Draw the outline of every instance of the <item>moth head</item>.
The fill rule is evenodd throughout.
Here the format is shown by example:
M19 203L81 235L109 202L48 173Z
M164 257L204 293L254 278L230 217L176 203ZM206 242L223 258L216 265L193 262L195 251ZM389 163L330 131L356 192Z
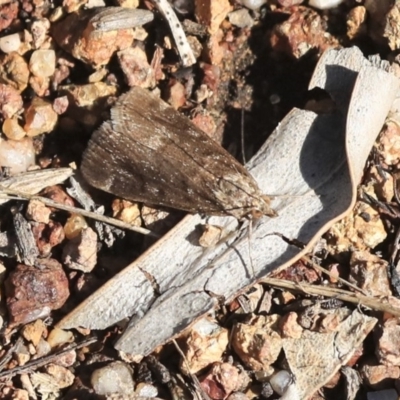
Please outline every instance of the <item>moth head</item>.
M271 203L270 198L266 195L261 195L261 196L257 198L253 205L253 207L250 213L250 217L256 219L260 218L263 216L274 217L278 216L277 212L273 209L271 207Z

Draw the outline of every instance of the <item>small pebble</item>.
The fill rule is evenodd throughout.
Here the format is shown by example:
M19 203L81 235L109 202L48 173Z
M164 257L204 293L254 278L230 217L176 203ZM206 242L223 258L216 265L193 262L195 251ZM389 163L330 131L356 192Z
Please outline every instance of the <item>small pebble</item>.
M21 333L24 338L29 342L33 343L34 346L37 346L44 333L46 332L46 326L44 322L40 319L36 320L36 321L26 325L22 328Z
M249 12L247 9L242 8L242 9L237 10L232 12L228 15L230 23L240 28L251 27L254 25L254 21Z
M20 111L23 107L23 101L21 96L19 92L15 88L10 85L4 84L0 84L0 112L4 118L11 118Z
M21 324L26 324L40 318L44 318L50 315L51 311L61 308L64 304L69 296L69 284L68 279L60 263L53 259L48 258L40 260L40 268L33 267L22 264L18 264L9 275L5 281L6 293L6 302L9 316L10 326L15 326Z
M19 141L26 136L26 133L23 128L19 125L18 121L14 118L9 118L11 119L5 119L3 123L2 130L4 134L7 138L12 140Z
M253 10L257 10L263 5L266 3L266 0L241 0L241 3L246 7L249 9Z
M27 87L29 79L29 70L28 65L23 57L16 53L17 52L13 52L8 54L1 58L0 71L0 77L1 81L10 85L16 89L21 92Z
M48 50L37 50L32 53L29 63L29 68L32 74L38 77L49 77L53 75L55 71L56 64L56 60L55 51L50 49Z
M237 392L230 394L227 399L228 400L249 400L249 397L244 393L240 392Z
M24 112L25 120L24 130L26 131L28 136L36 136L43 133L47 133L53 130L56 124L58 119L58 114L53 110L52 104L36 96L31 102L31 103Z
M158 393L158 391L156 387L152 385L147 383L142 382L137 385L137 386L135 390L135 394L138 396L148 398L152 398L157 397Z
M68 219L64 227L64 229L65 237L70 240L78 236L81 232L81 231L87 227L87 223L84 217L80 215L76 214L72 214Z
M96 265L97 261L97 234L91 228L87 227L79 232L79 235L68 242L63 249L62 257L64 265L68 268L82 271L86 273L91 272Z
M286 7L290 7L294 5L297 5L303 3L303 0L278 0L278 2L281 6Z
M323 10L332 8L336 7L344 1L342 0L309 0L309 6L314 7L318 9Z
M289 386L291 384L292 380L291 374L287 371L285 370L281 370L273 375L270 380L270 384L272 388L277 394L282 395L283 395L286 390Z
M39 357L45 356L51 352L51 348L48 342L42 338L41 338L37 346L36 347L36 356Z
M8 167L12 175L25 172L27 171L29 167L35 165L35 152L32 140L31 138L25 138L19 141L9 140L2 140L0 144L0 165L4 167Z
M102 368L96 370L92 373L91 380L92 387L97 395L124 394L128 395L134 392L134 382L132 376L132 369L125 363L117 360Z
M0 50L5 53L10 53L18 50L21 44L20 36L19 33L13 33L15 34L8 35L1 38L0 39Z
M49 375L53 377L56 382L58 387L62 389L70 386L73 384L75 377L73 373L66 368L62 366L54 364L49 364L45 366L45 370Z
M47 342L50 346L53 349L74 341L74 336L72 332L63 330L58 328L54 328L49 334L47 340Z

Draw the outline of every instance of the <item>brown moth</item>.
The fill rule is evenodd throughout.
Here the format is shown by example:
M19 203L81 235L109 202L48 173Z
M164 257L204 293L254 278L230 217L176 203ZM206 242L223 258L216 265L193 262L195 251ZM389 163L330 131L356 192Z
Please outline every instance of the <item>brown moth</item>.
M83 156L81 168L84 178L94 187L130 200L160 205L195 213L202 213L210 215L230 215L240 219L247 217L266 215L271 217L277 215L270 205L270 198L262 193L254 179L239 162L232 157L227 151L198 128L187 118L146 90L136 87L121 96L111 110L111 119L102 124L94 133Z

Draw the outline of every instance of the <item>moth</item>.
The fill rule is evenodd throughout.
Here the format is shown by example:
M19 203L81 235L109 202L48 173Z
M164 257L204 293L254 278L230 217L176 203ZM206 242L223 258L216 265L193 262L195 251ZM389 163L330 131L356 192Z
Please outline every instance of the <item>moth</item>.
M135 87L119 97L111 110L111 118L100 126L93 134L84 153L81 166L82 174L89 184L97 188L129 200L169 207L193 213L203 213L209 215L230 215L240 219L265 215L272 217L276 215L270 204L270 198L262 193L255 180L242 165L221 146L193 124L190 120L148 91Z

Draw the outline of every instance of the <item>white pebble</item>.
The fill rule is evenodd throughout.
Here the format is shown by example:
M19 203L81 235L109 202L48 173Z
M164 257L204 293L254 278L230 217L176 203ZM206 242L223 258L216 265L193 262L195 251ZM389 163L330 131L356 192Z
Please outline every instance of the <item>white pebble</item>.
M27 171L29 167L35 165L35 152L31 138L25 138L19 141L9 140L3 139L0 144L0 165L9 168L11 175L22 173Z
M98 369L93 372L91 378L91 384L96 394L101 395L107 395L116 394L125 395L132 394L134 390L134 382L132 376L132 370L127 364L120 361L115 361L104 367Z
M291 384L292 380L291 374L287 371L286 370L282 370L276 373L271 377L269 382L272 388L277 394L282 395L283 395L289 386Z
M157 397L158 393L158 391L156 387L150 384L144 383L139 383L136 388L135 390L135 394L139 397L146 398L152 398Z
M258 10L262 5L266 3L266 0L241 0L241 3L246 7L249 9L254 10Z
M53 75L55 71L56 63L56 56L54 50L37 50L32 53L29 64L29 68L32 73L33 74L38 77L49 77Z
M344 1L342 0L309 0L309 5L318 9L323 10L332 8L336 7Z
M47 340L51 348L54 348L58 347L67 343L71 343L74 339L74 337L72 332L63 330L58 328L54 328L49 334Z
M10 53L18 50L21 44L20 36L19 33L13 33L15 34L8 35L1 38L0 39L0 50L5 53Z
M248 10L244 8L241 9L237 10L236 10L230 13L229 13L228 17L231 24L240 28L251 27L254 25L254 21L250 15Z

